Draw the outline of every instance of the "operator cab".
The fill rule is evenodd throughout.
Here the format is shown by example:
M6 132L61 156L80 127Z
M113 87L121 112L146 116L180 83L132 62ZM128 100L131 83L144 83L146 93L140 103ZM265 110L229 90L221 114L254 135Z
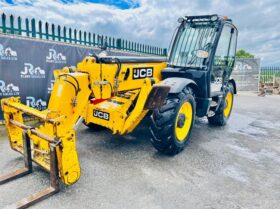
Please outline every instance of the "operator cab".
M234 66L238 31L230 19L216 15L207 15L203 16L191 16L177 19L180 24L174 39L172 42L168 60L168 67L162 71L163 79L171 77L181 77L193 80L198 85L198 90L196 93L197 100L204 100L208 98L212 98L223 94L223 88L229 82L231 73Z

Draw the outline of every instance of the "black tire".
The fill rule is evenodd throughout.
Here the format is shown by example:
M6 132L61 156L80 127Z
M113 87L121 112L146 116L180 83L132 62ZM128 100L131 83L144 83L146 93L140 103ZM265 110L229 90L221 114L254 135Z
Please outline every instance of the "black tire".
M232 110L234 99L234 87L231 85L233 84L229 84L228 88L225 92L223 99L217 111L216 111L214 116L210 117L208 117L208 122L212 125L218 126L222 126L226 125L228 120L230 117ZM224 110L227 104L226 101L226 97L228 93L231 93L232 95L232 103L229 114L230 115L226 116L225 117Z
M177 94L169 94L164 105L159 108L154 110L151 117L151 124L150 128L151 136L151 142L156 149L160 152L164 154L170 155L174 155L182 151L189 140L194 122L196 105L192 88L186 88L183 91ZM192 109L192 117L190 127L185 138L183 140L179 140L176 135L175 131L179 124L176 124L178 113L182 106L185 102L190 102ZM185 124L185 118L184 121Z
M94 131L100 131L105 129L105 127L92 123L88 123L88 124L84 122L84 125L88 127L90 129Z

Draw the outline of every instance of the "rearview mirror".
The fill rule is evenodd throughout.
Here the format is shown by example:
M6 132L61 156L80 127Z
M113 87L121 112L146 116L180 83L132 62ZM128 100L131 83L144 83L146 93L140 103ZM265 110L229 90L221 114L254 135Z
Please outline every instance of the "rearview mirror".
M196 53L196 57L201 58L205 58L203 59L208 58L209 54L207 51L203 50L197 50Z

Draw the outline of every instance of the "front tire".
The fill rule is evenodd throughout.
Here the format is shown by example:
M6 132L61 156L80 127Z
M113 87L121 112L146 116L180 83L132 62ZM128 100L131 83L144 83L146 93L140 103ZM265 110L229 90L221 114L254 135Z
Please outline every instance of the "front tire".
M196 105L192 89L187 87L183 91L177 94L172 94L168 95L167 99L164 105L158 109L154 110L151 119L151 125L150 129L151 135L151 142L156 149L160 152L169 155L174 155L182 151L186 145L190 137L192 129L194 122Z
M219 108L218 109L215 113L215 115L211 117L208 117L208 121L211 125L220 126L225 126L231 114L233 105L234 97L234 91L232 86L230 85L224 96Z

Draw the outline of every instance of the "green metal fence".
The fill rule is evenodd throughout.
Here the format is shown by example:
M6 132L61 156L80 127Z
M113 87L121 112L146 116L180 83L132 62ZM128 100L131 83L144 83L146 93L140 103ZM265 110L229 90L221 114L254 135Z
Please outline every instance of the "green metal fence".
M1 18L0 33L20 35L21 36L36 38L75 44L90 46L102 46L106 43L108 48L127 51L135 52L153 55L166 56L167 54L167 49L134 42L118 38L107 36L97 34L70 28L63 26L52 24L47 23L49 22L36 21L34 18L30 20L28 18L24 19L20 17L15 18L13 15L8 16L2 12Z
M280 77L280 67L278 66L276 67L261 67L260 76L260 82L263 83L272 83L274 82L274 78L276 77Z

